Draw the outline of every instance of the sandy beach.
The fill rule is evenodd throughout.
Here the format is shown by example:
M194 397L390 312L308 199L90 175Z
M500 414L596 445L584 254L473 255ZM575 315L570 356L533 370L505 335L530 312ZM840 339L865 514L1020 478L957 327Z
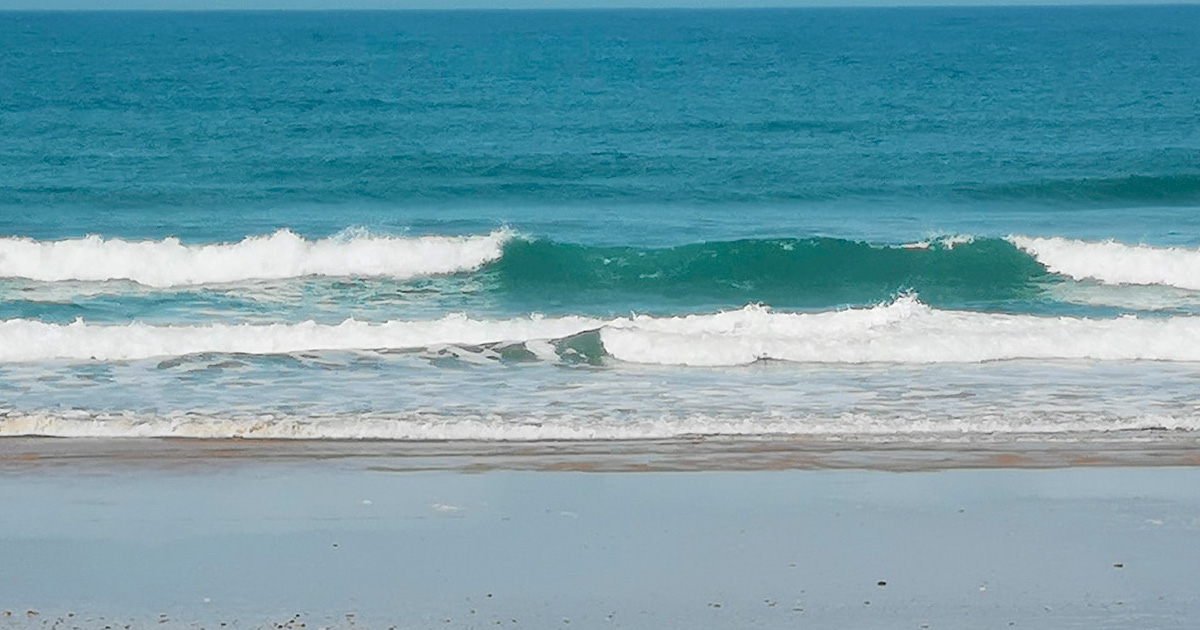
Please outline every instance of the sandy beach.
M1007 628L1191 628L1200 611L1200 472L1193 449L1173 442L1150 448L995 444L963 449L759 442L665 444L438 444L150 440L86 441L29 438L0 441L0 628L321 628Z

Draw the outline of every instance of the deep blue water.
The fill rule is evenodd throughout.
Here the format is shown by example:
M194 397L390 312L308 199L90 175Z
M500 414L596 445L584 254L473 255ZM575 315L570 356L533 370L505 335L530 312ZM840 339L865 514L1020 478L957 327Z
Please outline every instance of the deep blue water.
M115 415L152 434L177 432L164 417L326 419L312 435L499 436L532 416L570 437L699 433L888 431L1078 431L1200 427L1187 393L1200 345L1200 6L1135 7L471 12L0 13L0 393L0 431L70 433L60 423ZM921 404L901 403L903 384L917 381L941 393ZM1012 409L1019 373L1048 388ZM1107 375L1093 383L1066 374L1079 368ZM773 389L778 380L811 384L790 394ZM385 383L405 382L414 397L397 396ZM52 426L29 430L30 417L49 418ZM497 381L521 395L493 397ZM622 394L635 397L630 410L613 407ZM435 430L406 429L428 415ZM1116 395L1118 383L1145 383ZM974 385L954 380L966 368Z

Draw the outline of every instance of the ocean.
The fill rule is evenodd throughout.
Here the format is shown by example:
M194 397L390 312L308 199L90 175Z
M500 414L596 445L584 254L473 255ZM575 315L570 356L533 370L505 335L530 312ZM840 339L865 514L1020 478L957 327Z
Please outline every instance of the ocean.
M1200 6L1128 7L573 11L0 13L0 435L512 441L802 437L811 439L954 443L981 440L1196 440L1200 415Z

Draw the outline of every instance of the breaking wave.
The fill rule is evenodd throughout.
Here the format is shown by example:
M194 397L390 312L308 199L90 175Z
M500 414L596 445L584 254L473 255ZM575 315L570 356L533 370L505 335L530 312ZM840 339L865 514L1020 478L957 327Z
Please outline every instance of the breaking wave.
M1200 249L1074 240L1061 237L978 238L958 236L901 245L885 245L835 238L751 239L654 248L589 246L521 237L506 228L485 235L401 237L352 233L311 241L285 230L232 243L186 245L174 238L157 241L131 241L94 236L60 241L37 241L25 238L0 238L0 276L58 287L54 295L121 292L121 285L94 284L109 281L133 281L153 290L211 284L236 285L304 277L380 277L406 281L427 276L458 274L487 280L482 286L537 311L539 304L623 304L622 299L653 296L677 303L713 308L759 302L787 308L818 308L849 304L873 304L907 292L918 293L929 305L990 309L991 305L1040 299L1048 289L1079 279L1110 285L1160 286L1200 292Z
M518 344L535 359L610 359L632 363L695 366L734 366L769 360L811 363L962 363L1023 359L1200 361L1200 316L1098 319L937 310L909 295L875 307L807 313L779 312L757 305L717 313L674 317L635 316L608 320L577 316L479 320L453 314L436 320L371 323L350 320L334 325L307 322L296 324L219 324L180 326L90 324L80 321L65 326L24 319L0 321L0 363L58 360L119 361L213 353L264 355L337 350L426 350L448 345L472 354Z
M1012 243L1035 258L1051 272L1080 280L1089 279L1109 284L1162 285L1192 290L1200 290L1200 250L1172 247L1154 247L1146 245L1130 245L1112 241L1090 242L1066 239L1060 237L1040 238L1017 236L1011 238Z
M0 277L21 278L42 282L127 280L158 288L292 278L307 276L387 276L401 279L474 270L501 256L503 244L514 235L505 229L482 236L442 236L402 237L350 234L309 241L288 230L281 230L267 236L250 236L239 242L185 246L177 237L156 241L131 241L97 236L55 241L38 241L26 238L0 238Z

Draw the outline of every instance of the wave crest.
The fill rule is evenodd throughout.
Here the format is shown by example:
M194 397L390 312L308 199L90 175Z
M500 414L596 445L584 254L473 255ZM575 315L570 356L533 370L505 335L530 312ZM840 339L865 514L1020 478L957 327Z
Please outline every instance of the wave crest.
M1077 280L1091 279L1108 284L1161 285L1191 290L1200 290L1200 250L1171 247L1155 247L1144 245L1129 245L1113 241L1091 242L1066 239L1061 237L1038 238L1015 236L1009 239L1014 245L1034 257L1051 272L1068 276Z
M248 237L236 243L186 245L174 237L156 241L134 241L96 236L56 241L37 241L26 238L0 238L0 277L21 278L42 282L126 280L157 288L316 276L387 276L401 279L474 270L501 256L504 243L514 236L508 229L482 236L438 236L406 237L373 236L360 233L309 241L288 230L281 230L269 235Z

